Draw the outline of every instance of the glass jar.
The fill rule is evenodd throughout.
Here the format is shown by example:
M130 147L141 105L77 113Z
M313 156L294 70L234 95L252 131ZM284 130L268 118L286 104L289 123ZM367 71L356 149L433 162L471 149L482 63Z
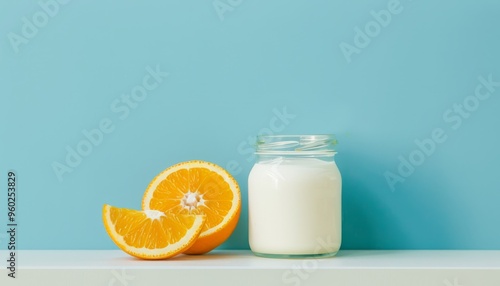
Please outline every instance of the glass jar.
M336 153L333 148L336 143L335 137L331 135L266 135L258 137L256 149L257 160L250 173L248 181L249 219L249 239L250 247L254 254L258 256L278 258L309 257L326 257L333 256L338 252L341 242L341 176L333 158Z

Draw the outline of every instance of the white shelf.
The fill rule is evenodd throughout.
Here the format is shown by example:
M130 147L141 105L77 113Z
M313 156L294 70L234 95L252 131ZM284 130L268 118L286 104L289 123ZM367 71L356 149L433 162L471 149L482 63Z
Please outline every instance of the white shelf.
M156 285L222 285L292 285L393 286L433 286L500 286L500 251L341 251L336 257L323 259L269 259L256 257L248 251L216 251L200 256L179 256L170 260L154 261L147 261L135 259L120 251L18 251L17 279L7 277L8 270L3 266L0 270L0 285L65 285L122 285L126 286L143 285L151 286ZM8 251L0 251L0 258L5 266Z

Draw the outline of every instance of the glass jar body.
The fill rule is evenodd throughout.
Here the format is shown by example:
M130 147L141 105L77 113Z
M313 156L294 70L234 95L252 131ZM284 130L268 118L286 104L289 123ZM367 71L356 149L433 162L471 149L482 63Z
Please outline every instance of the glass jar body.
M333 159L333 153L322 153L315 150L316 154L306 153L302 151L268 152L257 148L257 160L250 173L248 184L249 212L249 241L251 249L257 256L276 257L310 257L333 256L338 252L341 242L341 175Z

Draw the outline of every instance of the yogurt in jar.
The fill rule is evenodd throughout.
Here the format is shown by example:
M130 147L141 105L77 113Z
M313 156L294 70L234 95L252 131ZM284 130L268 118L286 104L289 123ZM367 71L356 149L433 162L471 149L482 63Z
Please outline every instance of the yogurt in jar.
M272 156L266 159L262 157L253 167L250 173L248 183L249 215L249 241L251 249L256 255L267 256L331 256L336 254L340 247L341 241L341 175L334 161L311 157Z

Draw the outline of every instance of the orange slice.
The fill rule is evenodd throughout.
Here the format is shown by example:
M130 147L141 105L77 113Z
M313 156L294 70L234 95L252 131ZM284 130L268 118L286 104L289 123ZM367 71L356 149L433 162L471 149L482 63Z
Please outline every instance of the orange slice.
M108 234L117 246L127 253L138 258L149 259L165 259L176 255L191 247L201 232L204 224L204 216L200 215L183 215L177 216L154 210L150 210L140 211L104 205L103 212L103 221Z
M205 224L200 235L194 245L183 253L190 254L200 254L208 252L223 243L231 234L235 228L239 218L241 206L241 195L237 182L226 170L215 164L203 161L188 161L169 167L153 179L145 192L142 205L144 210L158 210L166 213L181 214L201 214L206 215Z

